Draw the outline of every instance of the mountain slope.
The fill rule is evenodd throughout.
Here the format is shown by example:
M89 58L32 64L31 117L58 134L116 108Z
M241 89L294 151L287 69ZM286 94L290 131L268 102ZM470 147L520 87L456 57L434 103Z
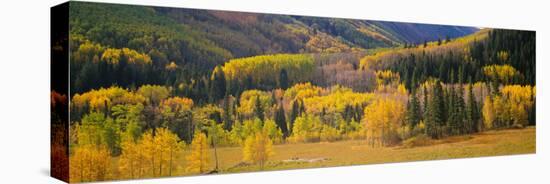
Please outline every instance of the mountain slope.
M354 55L375 48L397 47L406 43L416 43L434 40L448 35L452 38L473 33L478 29L452 26L445 26L329 18L219 11L158 7L139 6L82 2L70 2L70 16L71 86L82 85L73 92L80 92L116 84L126 87L131 87L141 84L180 84L204 86L213 68L236 58L283 53L350 53ZM104 75L107 80L97 81ZM177 86L183 89L187 86ZM99 75L97 71L104 72ZM137 83L131 81L141 81Z
M190 25L196 30L208 33L206 36L226 49L234 51L233 54L238 57L283 52L295 53L300 52L332 52L342 52L383 47L391 47L407 43L421 43L425 41L433 41L439 39L461 37L476 32L478 28L468 27L404 23L347 19L324 18L303 16L296 16L222 11L164 8L156 8L163 14L183 24ZM233 44L238 46L229 46Z
M443 39L447 37L453 38L465 36L473 33L479 30L474 27L453 26L439 25L427 24L405 23L378 21L380 22L371 22L374 24L378 25L382 27L386 30L390 30L398 37L401 42L415 43L417 44L421 43L425 41L433 41L439 39Z

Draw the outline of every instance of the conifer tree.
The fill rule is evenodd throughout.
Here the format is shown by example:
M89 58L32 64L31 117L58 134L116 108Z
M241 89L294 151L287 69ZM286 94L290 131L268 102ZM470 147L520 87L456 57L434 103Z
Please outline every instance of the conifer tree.
M288 74L286 70L284 69L283 68L280 72L279 79L279 88L283 89L287 89L289 87Z
M264 110L260 100L259 94L257 97L256 95L255 104L254 113L257 118L258 118L263 122L265 117L264 116Z
M283 134L283 138L285 138L289 136L289 133L286 121L285 113L284 108L282 104L279 104L278 107L277 111L275 112L275 116L274 118L275 122L277 125L281 130Z
M468 90L467 91L468 95L468 99L465 108L465 120L467 127L464 128L466 128L468 133L477 132L478 128L476 127L478 127L477 123L475 119L475 114L474 116L476 109L475 111L477 105L475 101L475 97L473 96L473 92L472 88L473 86L471 83L471 78L469 78L468 87L467 85Z
M224 98L223 107L224 112L223 113L223 117L224 129L230 131L234 121L232 115L233 114L232 110L235 110L232 108L231 97L232 96L227 96Z
M214 102L218 100L223 98L226 94L226 78L221 66L217 66L214 70L210 78L210 83L209 81L210 87L210 91L209 89L210 94L209 97L211 102Z
M409 102L408 100L407 109L406 119L410 129L413 129L417 124L420 120L420 116L421 112L420 111L420 107L419 102L416 95L416 93L413 89Z
M433 138L441 138L443 134L442 133L442 129L445 124L444 118L445 108L442 85L440 81L437 81L433 87L433 91L429 103L427 110L426 124L426 128L427 134Z
M289 120L290 133L292 133L292 129L294 124L294 122L299 115L299 102L298 100L294 100L292 103L292 105Z

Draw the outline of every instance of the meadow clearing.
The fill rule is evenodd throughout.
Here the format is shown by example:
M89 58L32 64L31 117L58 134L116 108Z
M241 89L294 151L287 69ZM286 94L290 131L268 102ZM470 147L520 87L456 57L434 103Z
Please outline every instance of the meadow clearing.
M402 146L384 147L371 147L367 145L364 140L355 140L331 142L288 144L273 145L274 155L263 168L263 170L280 170L285 169L308 168L386 163L410 161L433 160L490 156L510 155L519 154L528 154L536 152L536 127L529 127L522 129L514 129L489 131L476 134L450 137L438 140L433 140L429 141L428 146L422 146L410 148L406 148ZM255 171L262 170L259 166L255 165L249 165L242 162L243 158L242 147L226 147L217 149L218 155L218 165L220 173L229 173ZM215 169L214 149L210 149L210 168ZM187 175L182 168L177 175ZM179 159L179 162L185 163L186 159Z

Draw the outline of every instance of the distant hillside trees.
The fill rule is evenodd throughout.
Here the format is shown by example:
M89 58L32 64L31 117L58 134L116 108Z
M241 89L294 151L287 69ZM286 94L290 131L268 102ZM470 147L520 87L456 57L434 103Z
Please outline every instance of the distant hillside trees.
M223 70L227 79L231 81L231 92L235 95L237 91L243 91L246 89L274 89L281 84L293 84L311 79L311 74L314 70L314 62L311 55L303 54L289 55L291 54L279 54L275 55L267 55L236 59L231 60L223 65ZM239 89L244 87L244 89L239 90Z

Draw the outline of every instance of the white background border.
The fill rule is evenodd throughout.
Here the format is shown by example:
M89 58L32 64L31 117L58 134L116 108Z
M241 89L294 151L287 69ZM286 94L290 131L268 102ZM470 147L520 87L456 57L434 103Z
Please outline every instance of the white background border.
M119 183L196 183L229 184L260 183L264 184L315 183L421 183L548 183L550 156L548 139L550 132L545 124L549 122L549 117L545 111L549 103L547 62L550 58L546 51L550 51L548 12L550 7L547 2L540 0L524 0L520 1L502 0L458 0L446 2L439 0L356 0L210 0L100 0L99 2L123 3L196 8L304 15L441 24L533 30L537 30L537 154L437 161L429 161L330 168L234 174L211 176L185 177L128 181ZM37 0L33 1L13 0L3 0L0 6L0 86L0 176L0 183L62 183L49 177L49 16L49 7L64 2L60 0Z

